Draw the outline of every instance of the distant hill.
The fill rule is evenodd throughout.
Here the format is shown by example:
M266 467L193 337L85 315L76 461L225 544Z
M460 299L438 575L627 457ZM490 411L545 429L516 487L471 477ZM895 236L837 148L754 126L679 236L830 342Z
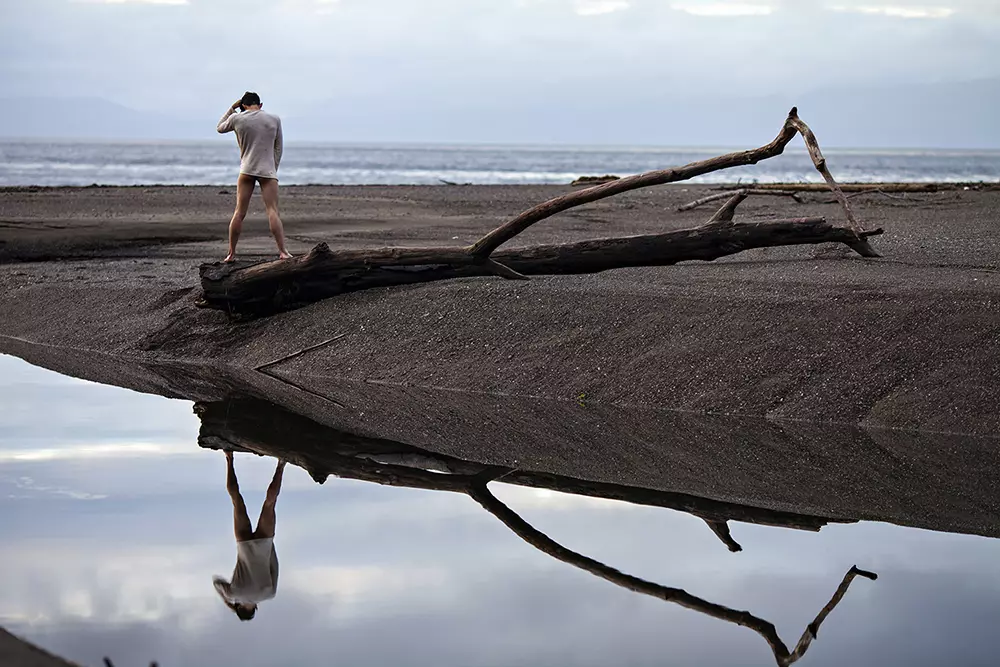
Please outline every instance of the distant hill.
M167 140L210 138L216 136L215 128L216 118L210 118L201 123L173 117L168 114L141 112L107 100L96 98L68 98L64 99L30 98L0 99L0 135L9 138L47 138Z
M1000 107L1000 78L966 82L830 89L798 95L784 94L752 98L728 96L724 93L696 96L665 87L635 86L606 94L595 88L513 98L502 91L492 94L468 91L465 98L408 98L404 107L399 98L408 96L393 90L360 98L346 93L336 100L310 105L309 109L275 109L283 116L286 140L321 141L473 143L536 143L688 146L757 146L773 137L790 106L797 105L803 118L813 127L823 145L845 147L1000 149L1000 125L996 121ZM35 98L0 101L0 131L4 136L101 139L215 139L215 117L201 119L175 118L166 113L142 113L102 99L45 100Z

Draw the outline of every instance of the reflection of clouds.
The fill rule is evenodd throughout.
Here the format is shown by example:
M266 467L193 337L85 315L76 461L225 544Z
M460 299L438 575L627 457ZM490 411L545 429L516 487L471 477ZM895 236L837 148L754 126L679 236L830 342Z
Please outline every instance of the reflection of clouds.
M190 402L172 400L65 377L53 372L32 366L16 358L0 355L0 405L3 409L0 419L0 457L16 455L21 458L30 450L43 450L50 456L49 450L63 450L72 445L100 448L133 443L176 446L180 443L195 443L198 431L198 419L192 412Z
M198 456L204 454L191 444L141 443L106 443L49 448L25 449L0 449L0 464L11 462L25 462L112 458L178 456Z
M528 546L462 496L335 480L280 496L276 545L282 570L276 599L263 605L254 622L241 625L214 595L210 575L230 573L235 556L230 509L216 465L210 466L211 489L194 498L180 493L120 518L137 500L63 503L58 512L35 512L48 505L30 502L20 509L47 522L45 534L58 536L83 520L87 531L74 537L33 538L16 531L0 544L5 584L0 590L0 622L78 661L99 664L101 656L112 652L118 663L243 665L326 664L334 653L346 664L470 665L551 664L654 664L668 651L676 664L768 665L771 656L753 633L622 589L554 561ZM900 529L885 525L839 526L819 534L737 525L748 552L730 555L696 519L673 512L652 509L599 501L495 484L496 492L567 545L629 572L739 608L746 608L776 623L781 632L798 636L853 560L880 569L879 583L852 591L832 616L808 658L811 665L864 664L864 649L883 643L883 664L898 664L897 656L923 657L907 650L908 635L941 622L968 645L968 664L982 664L982 641L964 634L961 623L978 624L961 611L963 603L997 622L996 596L998 542ZM271 472L272 460L240 457L250 477ZM945 570L947 552L967 553L960 572ZM941 646L927 640L925 665L948 654ZM908 559L885 571L878 562L903 550ZM925 577L919 554L937 551L929 566L938 577ZM942 574L953 586L938 585Z
M209 600L204 595L206 584L211 591L210 578L205 575L216 561L205 548L193 548L179 544L148 547L131 545L112 540L87 541L54 539L20 543L0 550L0 557L7 572L13 574L0 595L0 624L25 623L34 626L53 626L84 621L112 624L159 621L179 614L200 616L210 609Z
M13 486L21 492L29 492L20 494L8 494L9 499L23 499L30 498L38 494L45 495L63 496L76 500L97 500L106 498L108 496L97 494L92 494L61 487L46 486L37 484L32 478L23 476L9 481Z
M328 612L330 618L341 620L355 620L385 615L388 610L416 608L426 611L430 609L451 607L460 601L457 577L453 576L444 565L437 567L412 567L402 563L392 567L360 566L319 566L303 567L282 575L279 586L282 594L290 592L295 595L312 598Z
M547 510L561 510L572 511L587 508L597 510L621 510L630 507L627 503L608 499L583 496L577 496L547 489L523 487L511 485L496 485L495 495L506 503L519 508L543 508Z
M0 401L15 400L28 412L0 442L0 484L35 495L0 505L0 624L80 663L95 664L110 653L119 664L233 665L328 664L334 655L341 664L473 665L570 664L581 667L615 664L660 664L666 654L675 664L772 665L770 653L751 632L619 588L560 563L528 546L467 497L333 479L320 488L301 470L289 468L279 503L276 545L281 566L277 598L264 604L253 623L240 623L215 595L210 577L231 572L235 559L231 507L225 489L222 455L196 448L197 423L188 405L95 386L77 394L45 390L26 400L0 371ZM1000 621L999 541L878 525L830 526L818 534L737 524L732 527L747 551L731 555L697 518L675 512L496 483L491 488L507 504L564 545L631 573L774 621L782 635L797 636L853 562L880 572L878 584L853 589L829 620L808 658L810 665L885 664L993 664L990 629ZM254 520L275 461L239 454L236 466ZM4 410L0 426L7 426L13 412ZM22 439L46 443L33 450Z

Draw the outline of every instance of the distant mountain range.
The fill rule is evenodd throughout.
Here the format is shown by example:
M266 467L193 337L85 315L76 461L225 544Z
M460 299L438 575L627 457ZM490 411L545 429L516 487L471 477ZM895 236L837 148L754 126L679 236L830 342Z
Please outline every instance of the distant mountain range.
M507 99L500 103L490 99L436 100L410 100L405 108L390 93L363 99L341 98L303 110L281 109L287 140L324 141L467 143L537 143L696 146L755 146L772 139L790 106L798 105L801 117L812 126L824 146L848 147L1000 149L1000 78L967 82L830 89L798 96L774 95L765 97L689 96L679 91L641 91L635 95L600 95L592 89L567 100ZM214 130L216 116L195 119L173 116L167 111L146 114L103 99L15 99L0 100L0 134L9 138L51 138L165 140L218 138Z

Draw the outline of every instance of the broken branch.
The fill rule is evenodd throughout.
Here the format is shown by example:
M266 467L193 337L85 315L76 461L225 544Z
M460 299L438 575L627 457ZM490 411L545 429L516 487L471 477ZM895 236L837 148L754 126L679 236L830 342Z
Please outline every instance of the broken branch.
M747 188L736 191L746 195L771 196L786 196L791 198L798 203L802 203L802 198L798 192L787 190L772 190L753 188ZM696 208L708 203L729 197L734 193L731 191L727 191L706 196L677 207L677 212L682 212Z
M557 197L532 208L522 213L494 230L478 241L468 250L477 257L487 257L496 249L534 224L565 210L633 190L685 180L704 174L723 169L754 164L762 160L781 154L798 130L792 121L797 118L797 111L793 108L776 138L771 142L758 148L724 155L674 168L652 171L615 180Z

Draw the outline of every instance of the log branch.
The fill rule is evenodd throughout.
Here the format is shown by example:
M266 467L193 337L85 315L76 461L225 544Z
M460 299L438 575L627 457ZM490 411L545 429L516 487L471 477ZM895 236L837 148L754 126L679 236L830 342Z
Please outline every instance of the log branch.
M793 109L775 139L766 145L754 149L732 153L678 167L648 172L619 179L554 198L524 212L492 231L477 242L468 250L477 257L487 257L500 246L538 222L566 210L633 190L685 180L701 175L724 169L755 164L759 161L780 155L798 131L792 120L797 118L797 110Z
M706 224L710 225L718 223L730 223L733 221L736 209L750 194L746 191L739 191L730 197L727 201L709 220Z
M854 578L859 575L874 580L878 576L852 566L831 599L805 631L794 651L789 651L773 624L746 611L738 611L695 596L682 589L663 586L628 574L565 547L532 526L492 494L484 483L475 482L470 489L469 495L513 532L535 548L562 562L571 565L628 590L670 602L724 621L751 629L768 642L778 667L787 667L801 658L817 635L821 624L843 598Z
M799 204L803 202L801 195L797 192L789 190L773 190L754 188L745 188L737 191L747 195L768 196L784 196L789 197ZM679 212L691 210L709 203L730 197L734 193L731 191L727 191L706 196L680 206L675 209Z
M861 228L854 216L847 198L827 167L826 162L814 133L797 115L794 107L787 120L801 135L816 169L820 172L832 192L840 204L851 228L856 232L860 232Z
M838 184L844 192L859 193L880 190L885 192L900 193L936 193L948 191L959 191L967 189L978 190L992 190L1000 188L1000 184L985 183L865 183L852 182ZM758 183L753 186L754 189L771 191L776 190L792 191L798 193L821 193L828 192L830 187L825 183ZM732 191L747 188L743 184L721 184L720 189Z

